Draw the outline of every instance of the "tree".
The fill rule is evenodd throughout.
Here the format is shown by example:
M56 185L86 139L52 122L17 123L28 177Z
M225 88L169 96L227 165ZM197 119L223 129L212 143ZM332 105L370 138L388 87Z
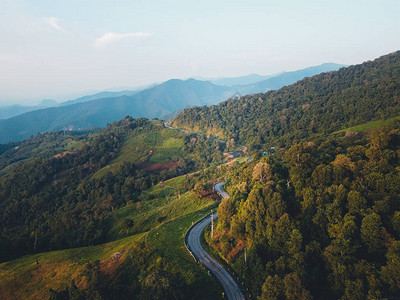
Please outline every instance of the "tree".
M379 251L382 247L382 224L380 216L375 213L373 213L363 218L361 226L361 237L363 242L368 248L368 253L375 253Z
M354 281L347 280L346 282L345 293L343 297L340 299L345 300L362 300L366 298L364 293L363 290L363 282L359 279L358 279Z
M283 282L282 281L277 274L274 277L270 276L267 277L262 287L262 289L261 300L277 300L281 298L282 298L284 290Z
M132 219L128 218L124 219L123 219L121 224L121 228L126 231L127 236L130 230L134 225L134 221Z
M272 169L270 165L271 164L261 162L259 163L257 163L253 170L253 179L259 180L262 182L268 180L272 177Z
M186 287L186 281L179 273L175 274L165 270L160 270L156 269L147 276L142 283L143 288L142 295L142 299L182 299L184 295L182 293Z
M355 214L361 214L365 211L367 202L366 201L361 195L358 191L352 190L348 193L348 206L347 206L350 213L354 215Z
M392 219L392 226L398 237L400 237L400 211L396 211L393 216Z
M311 295L310 294L303 286L300 279L296 273L293 273L286 275L283 281L284 283L285 291L285 295L288 300L297 300L302 299L307 300L312 299Z
M381 272L382 274L383 280L391 286L392 291L395 294L399 295L400 291L400 241L396 241L388 250L386 254L387 264L383 267Z
M233 216L235 212L233 202L234 201L230 198L224 198L226 199L222 199L217 211L219 220L218 223L219 226L224 229L225 228L230 227L232 216Z

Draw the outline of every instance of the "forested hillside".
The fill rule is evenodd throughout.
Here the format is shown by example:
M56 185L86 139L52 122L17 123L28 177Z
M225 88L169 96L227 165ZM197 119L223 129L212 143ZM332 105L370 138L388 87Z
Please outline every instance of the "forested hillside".
M218 209L218 223L213 239L207 238L210 245L229 262L244 280L252 295L266 299L396 299L400 292L400 122L396 123L373 132L370 136L355 136L332 139L307 140L294 145L285 152L277 151L275 155L256 155L252 162L241 166L232 166L225 170L229 177L226 188L231 197L223 200Z
M102 130L84 135L77 136L66 133L49 133L35 137L23 142L11 144L0 149L1 174L0 179L0 222L2 229L0 235L0 262L23 254L97 244L107 242L107 231L109 227L108 216L114 209L137 201L142 192L160 181L203 168L211 163L221 161L224 144L201 137L188 135L175 130L165 129L160 121L137 120L127 117Z
M230 145L236 143L253 145L280 146L287 147L294 141L298 141L311 135L326 134L348 127L364 123L371 120L383 119L400 115L400 52L395 52L372 61L303 79L295 84L263 94L249 95L236 100L231 99L218 105L189 108L185 110L171 122L173 126L215 135L221 138L227 139Z

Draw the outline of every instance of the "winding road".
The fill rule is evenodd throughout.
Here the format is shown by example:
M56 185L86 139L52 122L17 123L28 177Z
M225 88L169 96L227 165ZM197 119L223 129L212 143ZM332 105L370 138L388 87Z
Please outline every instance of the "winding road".
M221 182L219 182L214 185L216 191L220 196L222 199L229 198L231 197L222 189L222 186L225 184Z
M201 234L204 229L211 221L211 214L209 215L193 225L189 230L185 238L186 247L193 257L197 261L213 274L214 277L219 281L223 288L228 299L233 300L245 299L244 295L241 290L239 286L228 272L213 258L205 251L201 244L200 240ZM226 192L222 190L223 183L216 183L215 188L222 198L229 198L229 196ZM216 212L214 215L214 219L218 218Z

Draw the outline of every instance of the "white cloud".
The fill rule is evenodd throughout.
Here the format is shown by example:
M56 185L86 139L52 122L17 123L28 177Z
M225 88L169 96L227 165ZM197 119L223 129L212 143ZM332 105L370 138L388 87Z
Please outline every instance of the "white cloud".
M141 37L146 37L151 36L154 34L152 33L139 32L131 33L126 33L122 34L111 32L107 32L109 33L106 33L95 41L95 47L100 48L105 46L108 44L124 39L128 38Z
M55 29L62 32L66 33L67 31L58 24L59 21L60 20L54 17L49 17L51 18L45 18L44 20L51 26Z

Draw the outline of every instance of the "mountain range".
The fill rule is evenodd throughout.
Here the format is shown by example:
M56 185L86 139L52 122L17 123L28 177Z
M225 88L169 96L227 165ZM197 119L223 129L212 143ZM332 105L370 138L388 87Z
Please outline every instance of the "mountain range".
M16 143L0 144L0 299L221 299L221 287L190 256L189 251L196 257L195 246L187 242L196 220L214 221L212 228L202 229L206 253L225 262L221 270L232 271L247 299L398 299L400 287L400 51L364 63L309 77L277 90L231 98L216 105L187 108L169 122L180 130L166 126L162 120L126 117L94 132L48 132ZM214 85L208 81L189 80L172 80L132 95L96 100L38 111L43 118L54 114L58 123L73 116L83 124L90 112L95 123L99 115L107 119L117 118L115 105L124 110L139 108L141 114L148 112L162 114L165 110L157 110L160 96L166 112L175 107L174 98L189 94L197 96L184 98L206 103L210 94L231 92L230 87ZM221 184L228 197L219 200L213 190L220 191ZM226 143L208 138L206 134L220 136ZM232 159L225 157L228 153L240 156ZM95 107L105 109L92 112ZM213 218L215 209L219 219Z
M273 76L252 75L227 79L221 79L213 83L209 81L202 81L193 79L183 80L173 79L158 85L152 86L143 90L126 90L118 92L103 92L65 102L55 107L42 108L11 117L0 121L0 143L6 143L10 141L18 141L41 132L63 130L77 130L92 127L103 127L110 123L120 119L127 115L137 118L141 117L166 119L174 116L184 108L193 106L212 105L227 99L237 92L244 94L251 94L275 89L291 84L304 77L339 69L344 65L330 64L325 64L308 68L293 72L286 72ZM234 84L230 86L218 84ZM253 82L261 78L261 81Z
M312 135L331 133L349 127L372 121L399 116L400 112L400 51L399 51L359 65L355 65L343 68L335 72L324 73L301 80L292 85L262 94L249 95L236 99L223 102L218 105L209 107L194 107L185 110L173 120L172 125L179 128L184 128L192 131L215 135L220 138L232 140L241 144L272 145L279 143L282 147ZM275 81L274 77L267 81Z
M17 105L19 104L0 107L0 120L9 118L28 112L41 109L57 106L58 104L56 101L48 99L44 99L46 100L42 100L39 104L35 105L25 106L27 105Z

